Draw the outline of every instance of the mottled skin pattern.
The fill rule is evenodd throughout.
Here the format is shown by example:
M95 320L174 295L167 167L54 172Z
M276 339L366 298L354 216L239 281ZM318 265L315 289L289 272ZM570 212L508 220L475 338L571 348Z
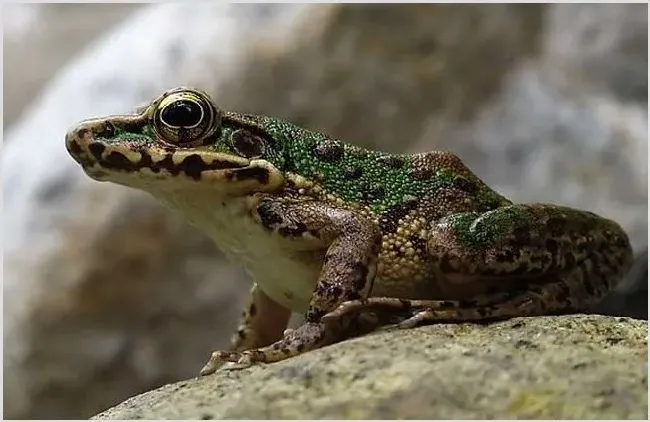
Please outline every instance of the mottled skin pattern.
M423 323L469 321L579 311L599 300L620 280L630 266L632 253L628 237L617 223L591 213L551 204L515 204L492 190L451 153L438 151L411 155L394 155L366 150L274 118L220 111L204 92L179 87L160 96L138 114L86 120L66 134L66 148L91 177L145 190L185 215L189 221L211 236L220 248L242 262L256 281L231 350L214 352L201 374L213 373L223 362L234 362L236 368L256 362L274 362L341 340L352 332L363 332L380 327L410 327ZM291 311L304 312L306 322L294 330L285 330Z

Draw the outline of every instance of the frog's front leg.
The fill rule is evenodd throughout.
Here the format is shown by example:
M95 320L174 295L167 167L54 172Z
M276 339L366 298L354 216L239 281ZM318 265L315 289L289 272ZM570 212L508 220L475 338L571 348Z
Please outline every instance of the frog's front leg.
M473 212L452 215L432 225L427 250L438 271L437 278L462 279L467 283L496 282L496 291L490 294L461 300L410 300L386 297L375 297L343 303L334 311L324 317L323 321L336 320L340 318L369 311L388 312L410 316L396 326L406 328L425 322L473 321L584 310L602 298L625 274L631 265L632 253L627 235L617 223L588 212L547 204L518 204L483 213Z
M290 310L277 303L262 291L256 283L251 288L248 304L244 308L239 322L237 332L232 336L230 350L233 351L238 351L261 347L269 345L282 338L284 330L286 329L291 314ZM205 366L201 371L201 375L206 375L215 372L220 365L220 362L214 362Z
M305 316L305 323L293 330L287 330L281 339L265 347L242 351L215 351L201 373L211 373L224 361L236 362L239 367L248 365L254 362L275 362L340 340L346 325L343 318L335 324L322 324L321 317L334 309L343 302L366 297L371 289L382 239L379 228L369 219L357 212L315 202L307 203L293 203L279 199L265 199L257 206L255 217L259 223L281 236L299 241L312 242L326 250L321 270Z

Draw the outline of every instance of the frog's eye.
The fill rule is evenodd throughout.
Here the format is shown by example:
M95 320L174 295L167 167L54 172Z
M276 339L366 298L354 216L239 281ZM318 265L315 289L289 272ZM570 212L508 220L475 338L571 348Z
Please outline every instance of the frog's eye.
M220 121L217 109L206 95L197 91L189 90L184 90L170 93L161 100L155 109L152 119L155 132L163 140L169 143L183 147L190 147L199 145L219 128Z
M231 137L231 143L234 151L241 156L247 158L256 158L262 156L265 151L265 143L263 139L247 130L241 129L234 132Z

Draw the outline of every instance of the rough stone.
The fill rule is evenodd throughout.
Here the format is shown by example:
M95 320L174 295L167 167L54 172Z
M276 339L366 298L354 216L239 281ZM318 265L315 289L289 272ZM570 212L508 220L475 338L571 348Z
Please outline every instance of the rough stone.
M577 315L539 318L520 318L484 325L465 324L428 326L415 329L372 334L320 349L283 362L178 382L132 398L117 406L99 414L94 419L500 419L647 419L647 322L625 318Z

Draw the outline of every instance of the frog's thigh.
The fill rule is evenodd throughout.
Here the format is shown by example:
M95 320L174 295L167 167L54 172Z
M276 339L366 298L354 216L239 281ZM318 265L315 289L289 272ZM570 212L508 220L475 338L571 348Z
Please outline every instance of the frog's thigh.
M291 311L285 308L273 300L260 289L256 283L251 289L249 301L242 314L237 331L233 337L231 343L231 350L242 350L266 346L278 340L282 337L283 332L286 328L291 315Z
M469 213L457 214L443 219L432 227L427 244L428 253L443 273L452 274L485 276L495 279L511 280L516 276L524 280L534 277L571 273L582 262L589 259L597 261L601 267L592 270L607 276L607 284L614 283L630 265L631 251L627 235L616 223L588 212L547 204L517 204L483 213Z
M323 318L323 323L331 323L343 317L370 311L408 317L400 326L406 327L425 321L466 321L506 317L542 314L572 310L582 310L598 301L625 275L631 264L632 253L629 241L625 233L616 223L590 213L552 205L533 204L529 205L515 205L486 213L468 213L454 216L457 222L441 221L432 231L429 250L440 271L447 275L486 277L493 281L503 280L510 282L499 292L462 301L440 300L411 300L387 297L373 297L345 302ZM520 286L511 282L521 280Z

